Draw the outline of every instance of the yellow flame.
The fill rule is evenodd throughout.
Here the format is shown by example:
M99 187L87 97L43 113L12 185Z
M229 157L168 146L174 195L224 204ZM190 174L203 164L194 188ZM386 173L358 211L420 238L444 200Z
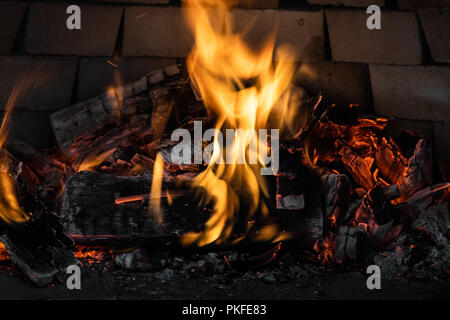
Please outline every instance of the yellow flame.
M259 52L254 52L244 41L241 34L235 31L230 11L229 2L222 0L186 0L186 16L195 37L195 44L187 59L188 70L193 86L202 99L209 112L217 118L215 128L221 130L230 128L238 131L234 138L231 149L226 150L226 155L221 152L216 133L210 165L194 179L193 184L205 190L207 194L203 201L213 204L213 214L206 224L203 232L190 232L184 236L183 243L187 245L193 243L203 246L213 242L219 243L230 240L240 211L245 210L249 220L257 213L267 217L269 211L262 198L269 196L264 180L260 174L260 169L264 164L258 153L250 145L250 141L255 137L248 133L260 129L267 128L270 114L275 109L282 114L282 118L293 115L289 110L290 84L295 72L294 55L288 47L279 46L276 52L277 58L274 64L275 33L268 35L268 41ZM273 227L268 227L264 229L265 237L278 235ZM256 158L258 164L248 164L253 162L244 160ZM265 147L265 141L258 141L259 148ZM248 223L247 231L252 227Z
M162 227L164 223L163 213L161 209L161 199L162 181L164 169L164 162L162 157L159 152L156 157L154 166L153 175L153 179L151 189L149 204L149 208L152 215L154 221L157 227Z
M29 215L23 211L18 201L13 179L9 176L9 158L4 146L10 130L10 117L20 93L25 85L23 81L20 84L14 87L7 102L5 110L6 110L0 129L0 219L9 224L21 224L27 222L29 219Z
M78 172L85 171L94 171L92 170L103 162L111 155L115 152L116 148L109 150L97 155L92 154L88 156L81 162L76 171Z

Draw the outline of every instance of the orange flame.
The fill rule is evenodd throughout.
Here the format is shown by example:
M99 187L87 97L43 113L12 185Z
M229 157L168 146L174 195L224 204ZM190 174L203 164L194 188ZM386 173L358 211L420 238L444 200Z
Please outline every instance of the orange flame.
M76 171L78 172L85 171L93 171L93 169L105 161L108 157L114 153L116 149L113 149L106 151L98 155L94 155L92 154L87 157L81 162Z
M187 245L193 243L203 246L213 242L220 243L228 240L233 233L234 226L243 207L249 220L258 213L264 217L268 215L269 210L261 198L268 197L268 191L260 172L265 163L260 155L262 147L268 149L263 142L258 140L259 154L249 143L256 137L250 133L268 126L269 116L275 108L282 115L289 115L290 84L295 72L294 62L296 58L287 47L280 46L276 53L278 58L274 66L275 33L271 36L261 51L255 52L244 42L242 36L234 31L229 9L229 5L226 1L196 0L185 0L188 21L195 36L195 44L187 59L187 66L193 86L200 96L209 112L217 117L215 128L219 130L232 129L236 131L231 147L224 156L219 146L217 130L213 142L213 147L210 163L206 169L194 179L193 185L206 190L206 196L202 199L204 203L214 203L213 214L206 223L204 232L191 232L184 235L183 243ZM265 234L276 236L277 232L272 228L265 228ZM247 164L247 159L258 159L257 164ZM252 224L248 224L247 231L251 228Z
M0 220L2 220L8 224L21 224L27 222L29 219L29 215L23 211L18 201L13 179L9 176L9 158L4 146L10 130L10 120L11 114L19 96L19 94L22 90L26 82L21 81L20 85L15 86L6 104L6 110L0 130Z
M151 189L149 204L149 208L155 223L157 227L162 227L164 222L163 213L161 209L161 197L162 181L164 169L164 162L162 157L159 152L156 157L155 162L153 174L153 179Z

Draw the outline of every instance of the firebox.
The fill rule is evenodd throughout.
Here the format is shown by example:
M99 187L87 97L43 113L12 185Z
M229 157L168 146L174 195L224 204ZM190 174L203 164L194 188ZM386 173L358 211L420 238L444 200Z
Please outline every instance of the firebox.
M20 1L0 2L0 102L3 118L0 129L0 288L0 298L219 299L448 298L450 259L450 97L449 2L313 0L301 1L188 0L84 1L79 4L41 1L30 3ZM182 309L191 314L214 311L189 305ZM255 306L232 310L262 312L267 307Z

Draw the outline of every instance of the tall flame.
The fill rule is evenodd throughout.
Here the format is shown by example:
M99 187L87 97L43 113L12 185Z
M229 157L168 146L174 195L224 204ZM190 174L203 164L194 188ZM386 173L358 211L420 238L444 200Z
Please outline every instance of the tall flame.
M2 220L8 224L19 224L27 222L29 219L29 215L24 212L19 203L17 197L14 182L8 173L9 169L9 158L4 145L8 136L10 128L10 120L11 114L21 91L25 84L23 81L21 84L14 87L8 100L5 109L6 110L0 129L0 220Z
M246 212L247 222L259 213L263 216L267 216L269 211L263 199L268 197L268 191L264 180L260 174L260 169L265 163L258 152L251 147L250 142L255 137L247 133L267 127L270 115L275 106L279 111L281 101L281 114L289 114L287 109L289 105L290 85L295 72L295 58L289 48L280 46L276 52L277 58L274 64L275 33L268 37L268 41L259 52L254 52L244 41L242 35L234 30L229 4L223 0L186 0L186 17L195 37L195 44L187 59L188 71L194 88L200 94L207 109L217 120L215 128L219 130L235 129L236 134L232 143L232 148L227 148L226 155L219 148L217 132L214 138L212 155L208 167L192 181L194 185L207 191L204 203L213 203L213 215L206 223L204 231L187 233L184 237L184 244L196 243L199 247L213 242L220 243L230 240L241 212ZM271 231L269 236L276 236L277 228L264 228ZM258 140L259 148L265 148L265 141ZM246 159L258 159L256 165ZM252 225L248 223L245 231L249 231Z

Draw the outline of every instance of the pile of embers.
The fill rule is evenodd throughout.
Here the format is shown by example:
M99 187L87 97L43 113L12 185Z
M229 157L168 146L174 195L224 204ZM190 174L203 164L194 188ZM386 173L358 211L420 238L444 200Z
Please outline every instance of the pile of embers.
M297 133L283 137L280 147L280 168L275 177L268 177L270 218L263 223L276 225L284 243L271 241L258 242L258 233L246 232L248 223L257 224L263 222L244 219L234 227L235 240L245 235L244 240L221 245L213 244L200 248L180 244L181 236L192 230L201 231L211 212L210 206L199 206L195 196L200 190L191 190L190 181L206 167L202 165L177 165L170 160L171 149L177 142L170 141L170 132L179 127L192 131L194 121L202 121L204 129L214 123L195 94L183 69L178 65L156 71L135 82L111 89L104 95L59 111L52 115L52 123L59 150L50 154L39 152L20 142L9 139L7 147L10 163L8 172L15 182L19 202L33 217L19 229L0 224L0 260L5 259L5 248L12 262L37 285L46 285L65 272L67 266L76 263L76 258L109 261L127 269L153 272L163 280L170 279L176 270L222 273L230 269L242 272L256 268L269 268L269 262L280 268L288 266L292 277L276 270L246 275L271 282L279 276L286 280L292 280L307 274L320 272L313 264L329 269L362 267L373 264L380 266L384 276L395 278L399 276L438 280L448 280L450 268L450 231L449 186L433 161L431 144L420 136L408 131L395 138L384 136L388 119L358 116L356 107L321 106L319 98L309 98L301 88L296 88L304 98L299 103L302 127ZM161 205L164 215L164 228L156 224L147 213L157 152L163 155L164 169L162 180ZM298 265L298 261L307 261L308 271ZM185 259L186 255L195 256L194 260Z

